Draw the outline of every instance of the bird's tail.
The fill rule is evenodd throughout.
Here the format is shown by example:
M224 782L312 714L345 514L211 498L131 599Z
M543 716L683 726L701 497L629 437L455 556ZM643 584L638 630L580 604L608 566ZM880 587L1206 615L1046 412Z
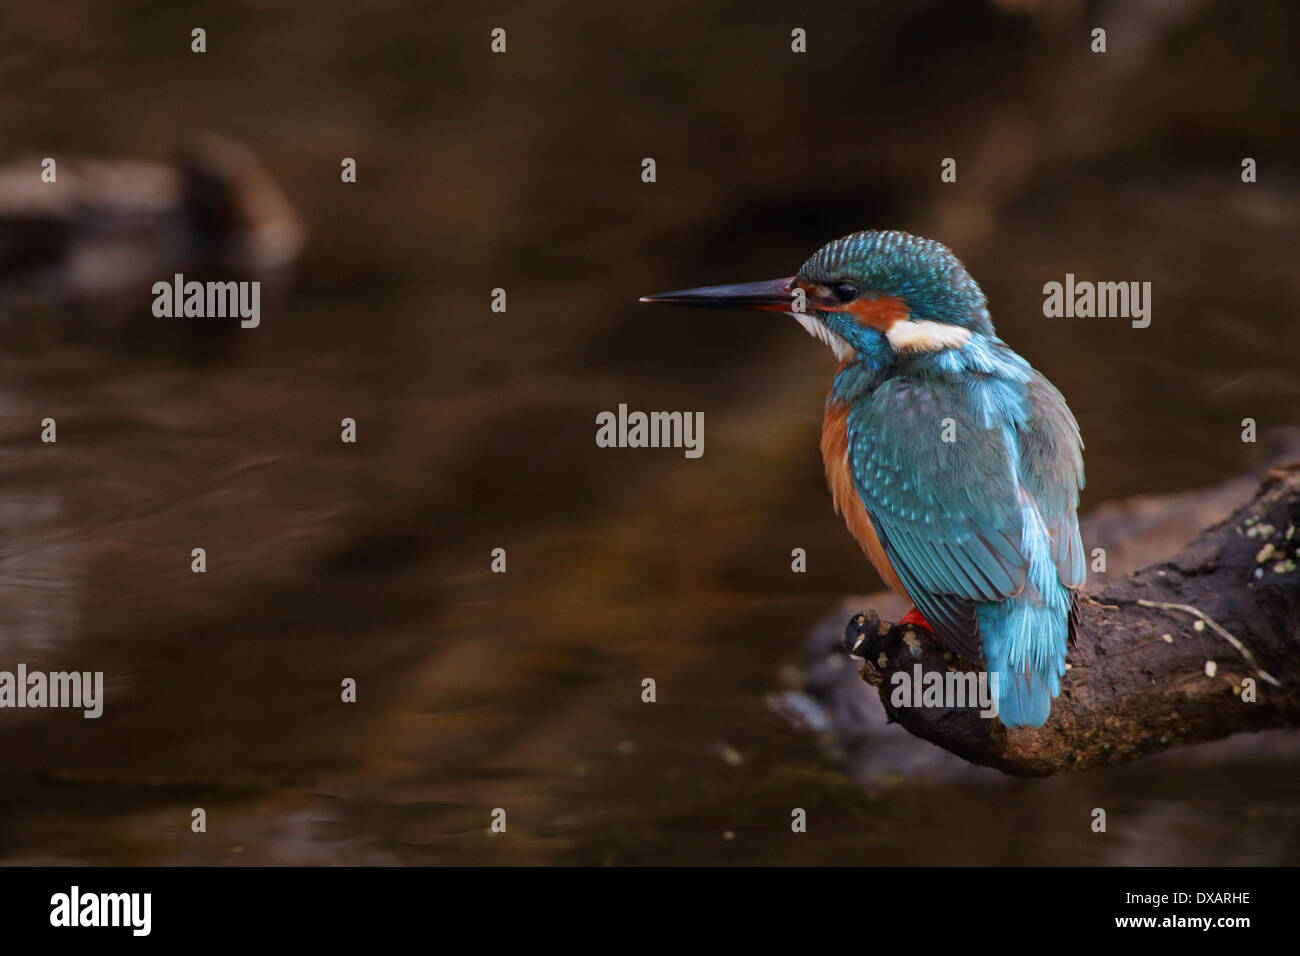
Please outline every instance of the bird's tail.
M1021 551L1028 559L1025 582L1019 594L999 602L976 605L987 671L997 682L998 716L1006 727L1041 727L1049 716L1052 700L1060 693L1073 605L1073 593L1063 585L1052 557L1052 542L1036 506L1022 489L1021 502L1023 517Z
M978 614L987 671L997 679L998 717L1006 727L1041 727L1049 716L1052 699L1059 695L1064 672L1071 613L1071 592L1060 583L1052 564L1039 569L1031 559L1029 578L1021 594L1001 602L978 605Z

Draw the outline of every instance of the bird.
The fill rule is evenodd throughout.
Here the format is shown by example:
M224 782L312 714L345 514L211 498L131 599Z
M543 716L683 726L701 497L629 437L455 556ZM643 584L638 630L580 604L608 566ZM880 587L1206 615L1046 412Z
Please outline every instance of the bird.
M1004 727L1040 727L1047 721L1066 669L1067 644L1076 641L1078 598L1087 571L1076 511L1084 484L1083 443L1076 420L1058 389L996 335L985 295L958 258L940 242L893 230L867 230L822 245L790 278L697 288L643 297L641 302L712 308L752 309L786 313L833 352L839 364L826 399L820 449L834 507L885 583L914 607L901 621L930 631L941 645L969 661L983 660Z

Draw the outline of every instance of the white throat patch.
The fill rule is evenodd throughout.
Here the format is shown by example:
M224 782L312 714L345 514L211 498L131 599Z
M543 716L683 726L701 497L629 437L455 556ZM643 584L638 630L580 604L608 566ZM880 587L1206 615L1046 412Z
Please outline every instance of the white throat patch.
M843 361L851 357L854 353L853 347L846 341L830 329L812 313L804 312L788 312L809 334L830 347L839 361Z
M938 351L963 347L972 335L971 330L957 325L929 320L901 320L894 323L886 333L886 338L897 351Z

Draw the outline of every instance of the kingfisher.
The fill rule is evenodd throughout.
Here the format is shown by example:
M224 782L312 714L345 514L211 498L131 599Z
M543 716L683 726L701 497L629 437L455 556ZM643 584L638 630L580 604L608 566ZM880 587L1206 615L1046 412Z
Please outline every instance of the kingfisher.
M1084 478L1081 435L1061 392L996 335L985 295L957 257L941 243L897 231L872 231L847 235L818 249L792 277L743 284L703 287L645 297L640 302L784 312L832 350L839 363L825 405L820 447L833 504L885 583L914 607L901 621L930 631L943 646L971 662L982 656L997 696L999 720L1008 727L1044 725L1065 673L1067 644L1075 639L1078 594L1087 574L1076 512Z

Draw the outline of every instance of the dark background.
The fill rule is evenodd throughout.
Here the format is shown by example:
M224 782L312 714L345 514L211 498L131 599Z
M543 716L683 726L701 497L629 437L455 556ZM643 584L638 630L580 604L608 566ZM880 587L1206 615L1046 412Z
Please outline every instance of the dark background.
M0 343L0 665L106 671L105 717L48 711L0 712L0 859L31 863L1300 863L1297 742L1289 733L1259 735L1059 780L1026 781L968 768L896 730L880 764L853 778L766 705L814 620L880 583L830 507L817 448L822 404L835 361L782 317L650 309L635 298L671 288L790 275L823 242L861 228L901 228L946 242L984 287L999 332L1067 396L1087 440L1085 514L1110 500L1199 489L1260 466L1266 445L1298 423L1298 8L1288 2L986 3L579 3L529 5L96 3L4 5L0 30L0 142L33 177L43 156L169 161L194 132L209 130L247 144L299 214L308 240L287 296L264 304L262 325L198 360L167 337L179 321L152 319L148 294L11 310ZM595 415L618 407L705 412L705 454L595 447ZM1078 278L1153 282L1153 323L1042 317L1042 284ZM508 810L507 834L484 834L492 807ZM37 441L43 417L58 419L58 445ZM358 420L358 444L338 441L341 418ZM508 574L488 573L494 547L508 549ZM190 573L190 548L207 548L208 573ZM344 676L360 683L355 706L338 702ZM1108 53L1090 53L1092 27L1108 28ZM1241 442L1242 418L1259 422L1261 445ZM790 833L791 808L808 810L809 833ZM358 159L358 183L339 182L342 157ZM808 574L790 573L791 548L808 550ZM505 27L509 52L491 55L489 32ZM190 53L192 27L206 28L208 53ZM790 52L792 28L807 29L809 53ZM1258 160L1259 183L1240 182L1244 156ZM195 806L208 809L208 833L189 832ZM492 288L508 290L508 313L489 311ZM940 183L942 158L957 158L958 182ZM639 701L645 676L658 680L658 704ZM1107 835L1088 829L1097 806L1111 816ZM36 234L26 220L10 228L22 248ZM640 181L645 156L657 160L658 182Z

